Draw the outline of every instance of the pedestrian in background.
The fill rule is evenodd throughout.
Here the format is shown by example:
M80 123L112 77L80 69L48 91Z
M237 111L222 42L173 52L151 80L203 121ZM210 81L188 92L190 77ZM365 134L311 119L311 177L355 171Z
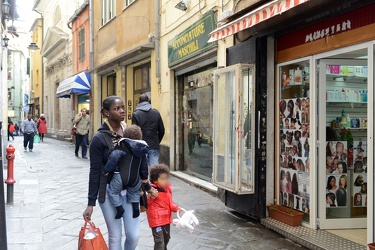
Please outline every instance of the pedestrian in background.
M47 131L46 120L44 113L43 115L42 113L39 119L38 118L37 126L40 138L43 143L44 136Z
M87 159L87 154L88 134L90 126L90 118L88 114L87 116L87 109L83 108L80 113L75 116L74 122L77 129L76 134L75 155L76 157L80 157L78 155L79 148L82 144L82 157L83 159Z
M19 137L19 129L20 129L17 123L15 125L15 129L16 133L15 131L17 137L18 135Z
M136 110L132 115L132 123L141 127L143 137L142 139L149 145L148 160L149 165L159 164L159 156L160 142L162 141L165 131L163 121L160 114L157 110L152 108L150 102L149 97L145 94L141 94L139 98L139 103L137 106Z
M8 123L8 140L9 142L11 136L12 138L13 142L14 141L14 137L13 133L15 132L15 128L13 122L9 122L11 123Z
M33 150L34 137L38 132L37 126L33 119L31 114L28 114L28 115L27 119L23 121L22 128L23 133L24 137L24 149L26 152L27 148L28 146L31 153Z
M91 140L90 147L90 169L89 178L88 205L83 214L85 220L90 220L93 212L93 208L96 204L96 200L99 199L99 205L102 211L108 230L108 241L109 249L114 250L124 249L129 250L135 250L138 244L140 229L140 216L133 218L133 210L132 203L127 201L126 195L120 197L125 212L120 219L115 219L116 213L116 209L107 198L107 188L110 180L108 179L106 185L101 185L105 177L103 173L104 167L107 162L110 152L109 147L113 148L115 142L123 137L126 126L124 120L126 113L126 107L120 97L114 96L109 96L103 101L101 113L105 121ZM126 238L124 246L122 242L122 228L124 228ZM122 193L126 193L124 189Z

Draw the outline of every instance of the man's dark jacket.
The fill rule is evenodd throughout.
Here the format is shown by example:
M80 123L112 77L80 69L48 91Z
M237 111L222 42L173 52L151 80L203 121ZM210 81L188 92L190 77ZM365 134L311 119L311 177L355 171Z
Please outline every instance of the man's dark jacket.
M143 137L142 139L147 142L150 149L159 149L159 145L165 133L165 129L160 113L156 110L151 108L151 104L147 102L143 102L138 105L136 110L132 116L132 124L140 126L142 131Z

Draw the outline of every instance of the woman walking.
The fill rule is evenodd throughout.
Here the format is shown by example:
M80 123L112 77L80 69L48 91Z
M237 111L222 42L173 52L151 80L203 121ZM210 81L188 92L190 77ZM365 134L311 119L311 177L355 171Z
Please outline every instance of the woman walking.
M113 148L113 143L123 137L123 132L127 125L123 122L126 114L126 108L120 97L114 96L109 96L103 101L101 114L106 119L92 139L90 146L90 171L89 180L88 205L83 214L85 220L91 220L91 216L93 212L93 208L96 204L97 197L108 229L108 238L109 249L114 250L119 250L123 249L130 250L134 250L137 246L139 237L140 225L140 216L133 218L133 210L132 203L128 202L125 193L121 198L122 205L125 211L120 219L115 219L116 213L116 209L106 197L108 182L103 174L103 169L109 156L109 150ZM122 229L124 227L126 239L122 249Z
M39 136L42 142L43 142L44 136L47 131L46 121L44 113L43 115L42 113L39 119L38 118L37 124Z

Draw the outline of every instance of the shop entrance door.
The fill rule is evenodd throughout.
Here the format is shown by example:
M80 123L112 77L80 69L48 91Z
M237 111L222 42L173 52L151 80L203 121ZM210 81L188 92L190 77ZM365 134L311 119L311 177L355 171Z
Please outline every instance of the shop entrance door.
M319 136L318 145L318 205L319 228L324 229L366 228L367 212L367 158L368 146L367 142L368 134L367 126L368 112L368 56L367 48L339 55L333 56L326 59L317 60L318 82L318 132Z

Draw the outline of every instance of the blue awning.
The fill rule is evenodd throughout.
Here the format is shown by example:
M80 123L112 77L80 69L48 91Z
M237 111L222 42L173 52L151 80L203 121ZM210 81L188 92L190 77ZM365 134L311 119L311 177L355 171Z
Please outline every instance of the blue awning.
M91 89L90 74L85 72L82 72L69 78L60 83L57 89L56 96L58 98L70 98L71 93L72 94L86 94L90 93Z

